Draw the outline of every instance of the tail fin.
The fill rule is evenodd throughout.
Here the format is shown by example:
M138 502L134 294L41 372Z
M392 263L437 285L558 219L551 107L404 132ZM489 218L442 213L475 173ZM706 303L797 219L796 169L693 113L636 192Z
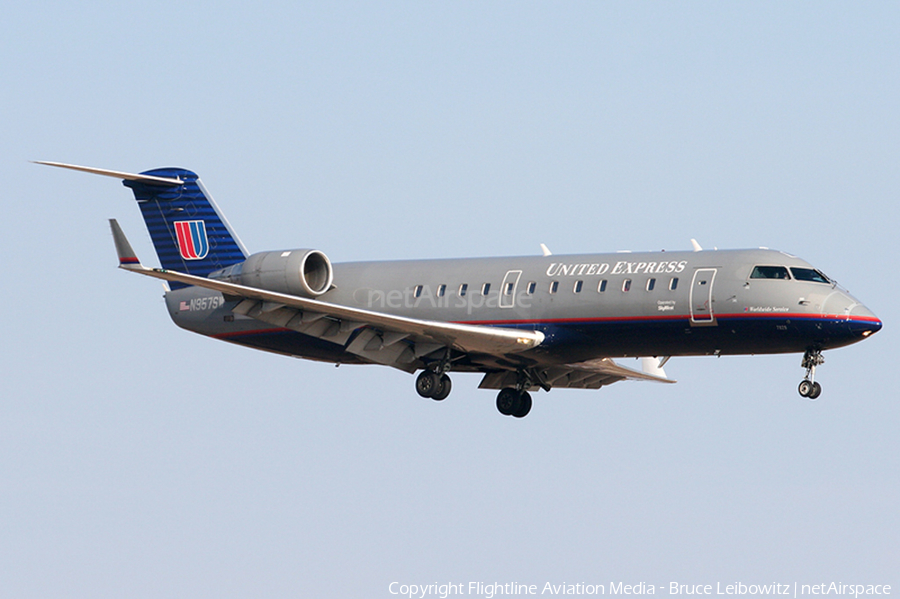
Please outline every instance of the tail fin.
M162 268L204 277L214 271L247 259L247 252L212 199L199 180L197 175L189 170L177 168L163 168L140 173L141 179L123 179L123 184L132 189L138 203L158 256ZM180 185L155 182L153 178L181 181Z
M36 163L122 179L125 186L131 188L139 205L159 258L162 268L203 277L214 271L245 260L248 253L194 172L179 168L161 168L137 174L55 162L35 161ZM175 282L172 287L185 286Z

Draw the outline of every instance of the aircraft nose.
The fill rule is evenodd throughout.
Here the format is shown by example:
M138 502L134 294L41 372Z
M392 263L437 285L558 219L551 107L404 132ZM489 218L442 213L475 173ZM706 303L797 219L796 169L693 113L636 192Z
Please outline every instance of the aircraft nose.
M840 327L852 342L865 338L880 330L883 326L882 322L870 309L844 290L836 290L825 302L826 313L833 315L839 319Z
M865 338L879 331L883 325L882 321L870 310L865 306L861 304L857 304L850 309L849 313L851 330L855 333Z

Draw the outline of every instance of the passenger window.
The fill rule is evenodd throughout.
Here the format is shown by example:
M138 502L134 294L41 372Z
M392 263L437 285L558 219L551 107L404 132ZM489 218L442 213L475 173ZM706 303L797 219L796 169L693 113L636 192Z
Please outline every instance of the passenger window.
M558 289L559 283L558 281L553 281L550 286L550 290L549 290L551 294L555 294L556 293Z
M486 296L489 294L491 285L490 283L484 283L482 289L482 295Z
M606 291L607 284L607 280L603 279L605 280L601 280L598 286L598 293L602 293Z
M755 266L750 277L752 279L778 279L787 280L791 278L786 267L780 266Z
M529 295L534 294L534 293L536 289L536 282L532 281L528 283L527 288L527 292Z
M446 292L446 284L442 284L438 287L437 292L437 296L440 297L444 297Z
M831 284L831 282L822 272L812 269L791 267L791 272L796 280Z
M630 291L632 282L631 279L625 279L623 283L622 292L626 292Z
M464 297L467 293L467 289L468 285L464 283L460 285L459 292L459 296Z
M656 279L652 278L648 280L647 285L647 291L653 291L655 287Z
M577 281L575 284L574 288L574 292L579 294L582 290L583 285L583 281Z
M414 297L417 298L421 297L423 286L421 285L417 285L414 289Z
M508 296L512 295L514 287L514 283L510 282L506 284L506 286L504 290L504 295Z
M679 279L677 278L679 277L673 277L670 282L669 289L669 290L673 291L677 289Z

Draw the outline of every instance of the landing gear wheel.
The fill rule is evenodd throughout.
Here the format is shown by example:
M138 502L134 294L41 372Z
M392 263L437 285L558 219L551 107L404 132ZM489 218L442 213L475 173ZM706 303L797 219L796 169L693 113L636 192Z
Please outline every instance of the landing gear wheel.
M518 418L522 418L528 414L532 407L532 400L530 394L526 391L520 391L511 387L501 389L497 397L497 407L501 414Z
M822 388L820 384L814 381L816 367L824 363L824 358L820 349L811 348L805 352L800 366L806 369L806 375L798 387L798 391L801 396L814 400L821 396Z
M442 374L439 379L439 384L436 390L431 396L431 398L438 401L444 400L451 392L452 384L450 377L446 374Z
M426 370L417 377L416 384L416 390L419 395L424 398L432 398L436 392L441 390L441 382L439 376L433 372Z
M532 407L532 400L530 394L526 391L522 391L518 399L518 405L516 409L512 414L515 418L523 418L529 413Z
M519 395L516 389L507 387L501 390L498 395L496 403L498 411L502 414L508 416L513 414L517 406L519 398Z
M815 400L821 395L822 389L821 385L817 382L812 383L812 389L807 397L811 400Z

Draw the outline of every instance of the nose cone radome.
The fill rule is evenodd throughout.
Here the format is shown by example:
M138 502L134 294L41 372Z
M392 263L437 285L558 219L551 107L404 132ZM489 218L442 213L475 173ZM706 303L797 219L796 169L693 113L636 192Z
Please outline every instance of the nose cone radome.
M844 290L836 290L826 299L824 307L830 318L834 318L832 332L835 340L842 338L842 344L853 343L863 340L881 329L883 325L881 320L861 302Z
M870 310L862 304L858 304L850 310L850 325L853 332L865 338L879 331L883 325L882 321Z

